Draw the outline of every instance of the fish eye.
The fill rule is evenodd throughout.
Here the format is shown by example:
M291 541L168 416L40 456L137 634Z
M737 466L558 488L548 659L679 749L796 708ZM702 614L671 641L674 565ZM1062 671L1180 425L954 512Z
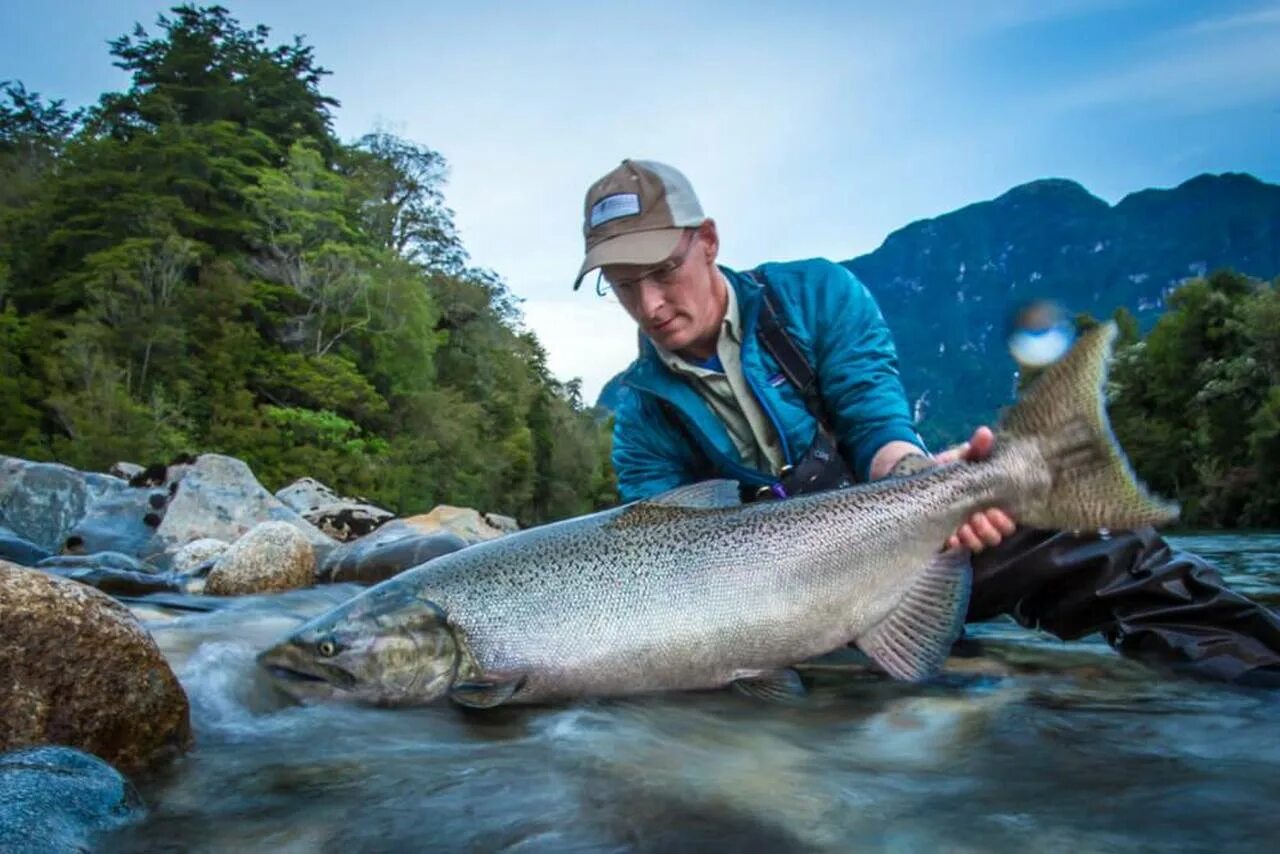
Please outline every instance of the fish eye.
M321 639L317 644L317 652L324 657L333 657L338 651L337 645L333 639L329 638Z

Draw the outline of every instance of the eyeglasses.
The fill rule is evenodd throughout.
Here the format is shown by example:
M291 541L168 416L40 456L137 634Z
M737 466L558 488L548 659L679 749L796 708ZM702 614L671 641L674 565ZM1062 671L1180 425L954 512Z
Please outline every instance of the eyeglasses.
M671 256L659 264L644 271L638 275L612 282L605 278L602 269L598 273L595 288L598 296L606 296L610 290L626 289L651 277L660 284L665 284L667 278L684 264L692 248L697 229L686 229L676 249Z

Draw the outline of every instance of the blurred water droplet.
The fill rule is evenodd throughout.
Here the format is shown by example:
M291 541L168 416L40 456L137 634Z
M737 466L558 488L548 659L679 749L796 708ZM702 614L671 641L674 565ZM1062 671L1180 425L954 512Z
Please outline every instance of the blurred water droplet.
M1011 319L1008 343L1012 355L1019 364L1028 367L1043 367L1062 357L1070 347L1075 337L1074 326L1061 306L1051 300L1038 300L1024 304L1018 308Z

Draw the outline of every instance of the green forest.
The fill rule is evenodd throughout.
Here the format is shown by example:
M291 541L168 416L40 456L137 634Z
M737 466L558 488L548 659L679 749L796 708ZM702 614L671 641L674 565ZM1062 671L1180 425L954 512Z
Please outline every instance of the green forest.
M1170 295L1166 311L1145 338L1140 335L1138 321L1123 307L1112 314L1119 332L1107 387L1108 412L1115 434L1140 477L1156 492L1181 502L1181 527L1224 528L1272 528L1280 526L1280 281L1267 283L1226 270L1187 281ZM1078 333L1100 323L1086 313L1074 318ZM1035 380L1035 370L1019 377L1023 386Z
M336 102L321 91L326 72L302 40L273 45L266 27L245 28L222 8L181 7L160 20L155 35L141 27L110 43L110 58L132 76L129 88L74 110L12 81L0 85L0 453L100 470L119 460L147 463L210 450L244 459L270 490L307 475L406 515L446 502L506 513L530 524L591 511L617 500L608 459L610 424L584 403L578 383L554 379L537 338L523 327L518 302L496 274L470 264L444 196L447 165L438 151L381 131L344 143L332 130ZM1182 286L1145 340L1130 314L1116 313L1123 333L1109 388L1114 426L1140 474L1159 492L1182 501L1184 525L1280 526L1280 296L1275 285L1224 272Z
M1154 490L1182 502L1181 525L1208 527L1280 527L1280 281L1265 283L1224 270L1183 284L1169 297L1167 310L1149 333L1140 340L1136 320L1122 309L1114 315L1121 332L1108 390L1111 420L1116 433L1138 472ZM1083 316L1077 323L1085 326L1095 321Z
M518 303L497 275L470 265L443 195L447 164L437 151L381 131L344 143L333 132L334 101L321 91L325 72L303 41L273 45L266 27L246 28L221 8L181 7L161 19L154 36L141 27L110 43L110 57L132 76L128 91L107 93L93 106L76 110L9 80L0 91L0 453L100 470L116 461L167 461L182 453L218 452L244 459L270 490L307 475L407 515L445 501L510 514L526 524L587 512L614 500L607 428L584 405L577 382L556 381L536 336L523 329Z

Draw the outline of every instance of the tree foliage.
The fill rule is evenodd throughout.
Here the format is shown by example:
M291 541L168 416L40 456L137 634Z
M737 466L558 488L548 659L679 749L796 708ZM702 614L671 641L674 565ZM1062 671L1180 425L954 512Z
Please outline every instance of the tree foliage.
M1144 340L1136 340L1136 328L1126 313L1116 318L1122 334L1110 381L1111 418L1118 437L1139 473L1153 489L1182 502L1184 524L1218 527L1259 527L1280 525L1280 282L1265 283L1226 271L1184 283L1170 298L1170 307Z
M380 131L346 144L332 134L332 100L319 87L326 73L301 41L275 46L266 27L245 28L222 7L181 6L159 19L155 34L140 27L110 44L115 64L131 73L131 85L84 110L70 110L13 82L0 84L0 452L98 469L123 458L145 462L191 452L223 452L243 458L271 489L307 474L410 514L443 501L507 513L529 523L585 512L615 500L608 463L608 428L585 409L576 385L552 377L539 341L523 327L517 301L497 275L470 266L444 198L446 161L430 148Z

